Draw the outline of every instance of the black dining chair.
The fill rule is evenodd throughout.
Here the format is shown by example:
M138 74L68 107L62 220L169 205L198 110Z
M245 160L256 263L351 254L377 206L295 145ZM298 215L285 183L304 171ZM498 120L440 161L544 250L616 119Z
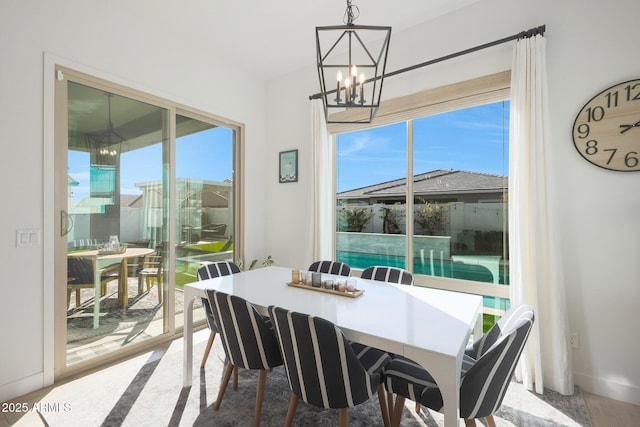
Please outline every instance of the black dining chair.
M466 426L476 426L475 418L486 418L488 426L495 426L493 415L500 407L517 363L525 345L534 321L534 313L532 307L522 305L510 309L490 330L465 351L461 373L460 398L460 417L464 419ZM392 426L399 426L406 397L435 411L441 411L443 404L442 396L437 385L429 372L415 362L402 356L395 356L386 369L384 383L387 391L397 395L392 412Z
M309 266L308 271L315 272L338 275L343 276L350 276L351 272L350 266L345 263L340 262L336 261L315 261Z
M231 375L240 368L256 370L260 370L256 395L256 400L254 414L254 426L259 426L263 398L265 389L267 372L273 368L283 364L278 342L268 320L261 316L254 306L244 299L240 297L209 289L205 291L211 306L216 323L218 327L224 351L228 362L213 410L218 410Z
M241 271L237 265L229 261L220 261L205 264L200 267L197 272L197 277L199 281L238 273ZM201 369L204 368L218 329L215 323L214 317L209 302L206 298L202 298L202 304L205 311L207 323L210 330L210 335L205 350L201 364ZM237 389L237 377L234 377L234 389Z
M398 284L413 285L413 277L411 273L403 269L394 267L382 266L374 266L364 269L361 275L361 278Z
M76 308L80 307L81 301L81 289L90 288L95 288L95 279L94 272L97 268L97 260L96 256L86 257L78 257L70 255L67 258L67 310L70 306L71 294L74 290L76 294L75 300L76 304ZM106 294L106 286L108 282L115 279L119 279L121 267L121 263L115 263L99 269L100 277L100 295L95 295L94 298L98 299Z
M292 392L285 422L287 427L292 425L299 398L309 404L322 408L333 408L339 410L339 427L348 426L349 413L348 409L366 401L376 392L380 403L384 426L389 426L389 417L382 380L383 370L392 358L385 352L347 340L340 329L328 320L270 305L268 309L280 348L290 387Z

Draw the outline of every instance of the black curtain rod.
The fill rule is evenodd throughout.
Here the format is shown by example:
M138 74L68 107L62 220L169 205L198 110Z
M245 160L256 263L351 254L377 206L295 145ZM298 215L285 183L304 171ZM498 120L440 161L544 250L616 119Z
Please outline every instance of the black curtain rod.
M427 66L484 49L508 42L513 40L517 40L525 38L533 37L537 35L543 35L546 29L546 25L543 25L523 31L508 37L474 47L421 63L385 74L382 78L386 78ZM318 93L308 96L310 100L322 97L322 93ZM336 92L334 88L326 93L328 94ZM373 78L366 81L367 83L375 80L377 78Z

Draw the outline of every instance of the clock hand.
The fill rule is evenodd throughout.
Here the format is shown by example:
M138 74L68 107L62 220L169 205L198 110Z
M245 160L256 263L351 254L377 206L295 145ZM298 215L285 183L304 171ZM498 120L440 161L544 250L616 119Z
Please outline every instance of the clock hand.
M628 125L626 124L620 125L621 128L625 128L621 131L620 132L621 134L624 133L634 127L640 127L640 121L637 121L636 123L632 125Z

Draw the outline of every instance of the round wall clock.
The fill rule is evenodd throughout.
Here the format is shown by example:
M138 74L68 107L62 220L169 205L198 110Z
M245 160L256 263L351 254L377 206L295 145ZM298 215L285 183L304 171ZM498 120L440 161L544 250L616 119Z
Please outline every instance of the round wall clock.
M586 160L595 165L606 169L625 172L640 171L640 79L636 79L617 84L606 89L596 95L584 105L577 115L573 127L573 141L577 150Z

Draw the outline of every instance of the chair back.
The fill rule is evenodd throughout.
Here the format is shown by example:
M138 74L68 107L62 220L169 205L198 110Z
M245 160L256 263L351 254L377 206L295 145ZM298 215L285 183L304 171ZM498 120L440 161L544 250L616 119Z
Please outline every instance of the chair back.
M524 348L534 321L534 313L532 308L526 305L522 305L510 309L482 338L475 342L467 354L476 359L475 364L462 375L460 397L460 417L465 418L482 418L495 413L501 404L520 356Z
M235 263L228 261L221 261L217 262L214 262L203 265L198 269L197 274L198 281L239 273L241 270ZM202 298L203 307L205 311L207 323L210 330L214 331L218 331L217 327L216 327L210 303L206 298Z
M413 277L411 273L403 269L393 267L381 266L374 266L364 269L361 275L361 278L398 284L413 285Z
M317 272L337 275L346 276L350 276L351 272L350 266L344 263L335 261L316 261L310 265L308 270L313 272Z
M214 262L202 265L198 270L197 273L198 280L204 280L237 273L240 273L240 269L235 263L228 261L221 261L217 262Z
M321 408L349 408L368 400L376 390L380 382L379 373L368 374L347 340L339 328L327 320L302 313L294 312L278 307L270 306L269 313L278 339L291 391L304 401Z
M94 275L94 270L96 262L96 257L78 257L69 255L67 258L68 263L67 268L68 284L93 284L95 280Z
M162 273L163 255L147 255L143 257L142 266L142 273L149 275L158 275L158 276Z
M283 364L276 338L268 323L258 312L255 307L243 298L210 289L205 291L212 306L215 321L218 327L225 353L227 357L233 365L247 369L269 369Z

